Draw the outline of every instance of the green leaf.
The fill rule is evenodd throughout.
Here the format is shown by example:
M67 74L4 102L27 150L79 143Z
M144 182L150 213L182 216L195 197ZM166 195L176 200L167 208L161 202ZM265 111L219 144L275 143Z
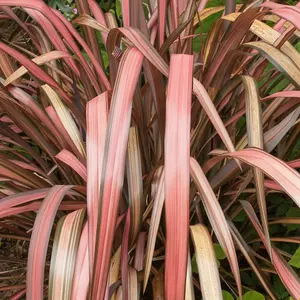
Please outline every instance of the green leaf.
M300 268L300 246L293 255L289 262L288 263L292 266L297 267L295 268Z
M251 276L251 272L250 272L246 271L248 272L241 272L241 278L242 282L247 282L247 285L251 288L255 288L255 285L253 281L253 277Z
M99 6L100 4L101 9L105 11L106 12L110 10L110 5L111 3L110 2L100 1Z
M101 52L104 64L105 70L107 68L109 64L108 55L106 51L102 50L101 51Z
M300 217L300 208L296 207L292 207L286 212L286 216L289 217ZM295 230L299 228L300 228L300 226L296 224L289 224L287 225L288 231L289 232Z
M273 224L269 230L270 234L272 235L278 232L280 232L281 227L282 226L278 224L274 224L274 226Z
M241 210L236 216L233 220L235 222L242 222L244 221L246 217L246 212L245 214L244 210Z
M281 249L286 252L292 255L296 250L297 249L297 245L290 243L282 243L280 246Z
M196 259L195 254L194 254L191 261L192 267L192 273L198 273L198 271Z
M248 292L243 295L243 299L241 300L265 300L265 297L261 294L258 292L254 291L250 291ZM237 298L237 300L240 300L240 298Z
M214 247L216 258L219 260L221 260L226 258L226 256L222 248L219 244L215 243L214 242Z
M223 11L222 11L211 15L205 19L201 23L200 27L199 27L195 30L195 34L200 34L200 32L207 34L212 27L215 22L222 16ZM193 51L195 52L199 52L200 50L200 37L196 37L198 38L193 39ZM206 35L204 35L203 38L203 43L206 39ZM219 6L218 4L217 6Z
M289 156L289 160L293 160L299 157L300 155L300 140L298 140L298 141L294 147L293 148L290 155Z
M274 193L275 194L270 194L272 195L268 197L267 200L268 201L272 203L273 204L279 205L280 204L284 202L285 202L284 196L283 198L281 195Z
M222 289L222 294L223 300L234 300L233 296L227 291L223 290Z
M59 2L56 2L56 4L60 11L61 11L66 14L69 13L71 13L73 9L73 7L67 6Z
M207 8L212 7L222 6L224 5L224 1L220 0L211 0L209 1L208 1L206 6Z
M56 6L56 4L57 0L51 0L48 2L48 6L55 8Z
M287 87L290 82L290 80L286 78L282 79L278 84L275 85L277 86L273 87L269 93L272 94L283 90ZM275 77L274 82L276 79Z
M289 217L300 217L300 208L296 207L292 207L286 212L286 216Z
M276 216L281 217L279 216L283 216L285 215L287 211L290 207L291 206L290 203L284 203L280 204L277 208L276 212Z
M275 290L279 297L278 299L287 299L285 298L289 296L289 294L284 286L278 276L274 276L273 278L274 278L273 284L272 284Z
M117 0L116 3L116 14L118 19L120 19L122 16L122 11L121 4L120 0Z
M238 120L237 124L236 128L237 126L237 130L241 130L244 126L246 124L246 120L245 116L243 116Z

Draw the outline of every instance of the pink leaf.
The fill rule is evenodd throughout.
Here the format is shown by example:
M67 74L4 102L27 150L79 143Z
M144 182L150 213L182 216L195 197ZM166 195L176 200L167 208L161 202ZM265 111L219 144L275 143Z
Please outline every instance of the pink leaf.
M107 125L108 111L108 93L106 92L88 102L86 111L87 127L87 195L88 217L89 239L90 270L91 275L94 258L94 254L96 242L96 234L98 219L99 202L100 192L100 182L104 150Z
M76 157L73 153L65 149L64 149L56 155L56 158L60 160L69 166L73 169L86 181L87 181L87 173L86 168Z
M190 127L192 84L193 56L187 55L171 55L170 72L167 95L166 120L165 147L165 181L166 201L165 205L166 213L166 244L165 267L165 287L166 299L183 299L185 294L185 287L188 251L189 221L189 167L190 145Z
M300 174L285 163L281 160L262 150L254 148L249 148L243 150L231 153L224 154L224 156L228 156L239 159L251 165L259 168L266 174L276 181L290 197L294 200L296 204L300 207Z
M79 300L86 299L88 293L89 281L89 267L88 244L88 227L86 223L83 229L80 239L76 260L73 280L71 300Z
M27 290L26 294L28 299L35 300L43 299L44 279L44 274L47 250L53 223L58 207L64 196L73 186L61 186L54 186L49 192L44 200L35 220L28 253L27 276L26 286Z
M142 66L143 56L136 48L128 48L122 56L112 97L112 102L109 120L106 137L106 141L101 178L101 188L99 214L100 220L97 227L97 237L98 243L96 247L94 266L94 274L92 290L93 297L97 299L103 299L106 289L109 266L117 214L118 205L123 182L125 163L128 136L130 124L132 99Z

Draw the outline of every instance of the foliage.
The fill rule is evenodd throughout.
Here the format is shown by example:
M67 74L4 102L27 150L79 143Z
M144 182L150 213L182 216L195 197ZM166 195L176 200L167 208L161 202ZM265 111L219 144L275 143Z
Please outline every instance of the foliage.
M298 248L289 261L289 264L297 268L300 268L300 248Z
M242 299L245 300L265 300L265 297L261 294L255 291L248 291L248 292L244 294Z
M299 263L300 187L299 132L300 99L299 7L268 2L249 2L245 5L233 2L179 1L109 1L79 0L64 8L59 1L50 1L49 6L40 0L0 0L4 30L13 23L18 32L18 40L11 34L0 42L1 85L0 90L0 200L1 254L10 256L3 271L12 275L0 287L1 299L43 299L163 299L279 299L300 298Z
M48 5L53 8L58 10L64 14L66 18L71 19L77 14L77 11L76 6L74 1L70 0L66 1L56 0L52 0L48 2Z

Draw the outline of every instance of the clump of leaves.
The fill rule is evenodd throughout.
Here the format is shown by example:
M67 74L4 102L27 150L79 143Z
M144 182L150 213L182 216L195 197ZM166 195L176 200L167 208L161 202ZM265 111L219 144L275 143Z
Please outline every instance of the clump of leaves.
M0 196L1 238L27 242L26 280L0 287L0 291L15 290L13 298L42 299L45 295L50 299L194 299L201 296L205 299L270 299L300 298L298 235L299 214L290 212L300 206L299 143L300 56L298 49L300 8L269 2L256 2L241 6L229 1L223 6L205 8L207 1L122 1L118 10L104 12L95 0L77 0L76 5L79 15L71 24L59 11L49 7L42 1L1 1L2 17L13 20L34 46L34 50L9 42L0 42L1 68L0 170L1 178ZM205 35L202 30L203 21L219 12L223 13ZM25 21L13 13L15 5L28 15Z

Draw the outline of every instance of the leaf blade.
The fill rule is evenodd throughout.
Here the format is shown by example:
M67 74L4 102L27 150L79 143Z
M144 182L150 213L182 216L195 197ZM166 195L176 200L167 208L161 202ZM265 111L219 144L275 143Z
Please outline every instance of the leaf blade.
M199 224L191 226L190 225L190 229L193 241L198 269L202 294L203 299L219 299L223 299L222 295L221 286L218 268L214 250L210 235L207 229L204 225Z
M128 48L122 57L116 82L112 98L112 103L106 137L106 146L104 154L104 160L101 177L101 191L100 200L101 204L99 214L100 220L97 227L97 238L101 247L97 247L95 252L94 273L92 288L93 296L102 300L106 288L109 266L108 264L111 251L114 230L116 222L117 210L121 189L123 182L127 141L130 123L131 103L140 70L142 65L143 55L135 48Z
M190 129L190 118L192 87L192 75L193 57L189 55L177 55L173 54L171 58L170 73L168 85L166 112L165 154L165 182L166 198L165 202L166 218L166 243L165 266L165 291L167 299L184 299L187 264L188 246L189 203L189 151ZM180 206L180 210L176 209Z

